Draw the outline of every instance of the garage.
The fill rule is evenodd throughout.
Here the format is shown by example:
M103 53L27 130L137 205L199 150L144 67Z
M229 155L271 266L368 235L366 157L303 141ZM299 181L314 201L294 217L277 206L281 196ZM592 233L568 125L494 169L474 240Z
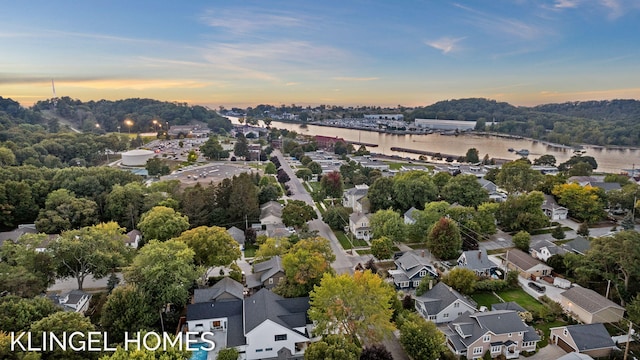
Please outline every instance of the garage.
M552 339L552 343L553 342L561 348L568 353L571 352L575 352L576 350L572 348L572 346L564 340L563 339L556 336L555 335L555 339Z

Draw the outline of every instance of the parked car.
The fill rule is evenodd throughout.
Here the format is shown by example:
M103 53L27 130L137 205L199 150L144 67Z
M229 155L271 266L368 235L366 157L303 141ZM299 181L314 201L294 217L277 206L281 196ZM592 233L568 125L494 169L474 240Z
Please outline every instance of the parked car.
M528 286L532 288L536 291L540 293L544 293L546 289L545 287L537 284L533 282L529 282L528 285Z

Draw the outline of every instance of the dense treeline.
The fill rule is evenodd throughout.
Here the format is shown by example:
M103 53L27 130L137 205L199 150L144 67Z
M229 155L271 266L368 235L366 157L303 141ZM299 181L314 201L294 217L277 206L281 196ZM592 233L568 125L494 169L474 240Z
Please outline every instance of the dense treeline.
M540 105L532 108L516 107L504 102L477 98L443 101L405 113L407 121L417 118L431 118L478 121L477 130L486 130L533 138L568 145L588 144L599 145L636 146L640 144L640 124L636 121L640 116L640 101L632 100L595 101ZM493 121L497 121L496 125L488 125Z
M165 127L167 122L169 126L178 125L185 125L195 121L205 123L215 132L225 132L231 129L231 122L214 111L198 105L191 106L186 103L163 102L157 100L137 98L113 101L105 100L82 102L65 96L57 100L54 108L51 100L41 101L34 105L34 111L54 111L56 115L64 118L86 131L93 131L97 124L106 132L117 132L119 126L122 132L128 131L130 126L131 132L151 132ZM128 119L132 121L131 126L123 122Z

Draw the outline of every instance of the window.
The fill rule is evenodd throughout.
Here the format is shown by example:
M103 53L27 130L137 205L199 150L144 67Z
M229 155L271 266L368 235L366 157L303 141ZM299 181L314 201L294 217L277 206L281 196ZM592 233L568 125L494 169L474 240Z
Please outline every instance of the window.
M283 276L279 278L278 282L281 283L285 280L285 277Z
M501 346L492 346L491 349L491 353L497 353L501 351Z
M419 286L420 282L420 280L416 280L418 281L413 281L413 287L416 288Z
M262 349L256 349L256 352L261 352L264 350Z
M482 354L483 350L483 347L474 347L473 352L474 355L477 355Z
M268 280L268 284L273 284L274 281L273 278L269 278Z
M459 302L455 302L454 304L454 308L459 308L460 307L460 303Z
M563 334L564 336L568 336L568 331L565 327L565 329L563 329Z
M287 340L287 334L278 334L280 335L275 335L275 339L273 340L278 341L283 341Z
M432 316L429 316L429 320L434 320L434 321L438 318L434 315L430 315Z
M519 332L518 335L519 336L523 336L523 332Z
M508 337L512 337L512 333L508 333Z
M457 312L459 313L456 315L460 316L464 313L460 312Z
M449 314L448 313L444 313L443 316L443 318L448 318L449 316Z
M491 335L484 335L483 338L483 342L490 342L491 340Z
M426 272L427 274L426 270L421 270L419 274L419 276L423 277L426 276Z
M272 348L265 348L265 351L271 351L274 349Z

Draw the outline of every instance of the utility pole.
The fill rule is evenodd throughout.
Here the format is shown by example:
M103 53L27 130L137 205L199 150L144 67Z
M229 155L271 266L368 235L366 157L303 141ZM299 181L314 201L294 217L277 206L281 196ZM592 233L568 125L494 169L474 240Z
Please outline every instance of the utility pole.
M609 299L608 298L610 289L611 281L609 278L608 282L605 298Z
M625 349L624 356L623 360L627 360L629 349L630 344L630 340L632 333L632 326L633 324L630 320L629 323L629 330L627 336L628 336Z

